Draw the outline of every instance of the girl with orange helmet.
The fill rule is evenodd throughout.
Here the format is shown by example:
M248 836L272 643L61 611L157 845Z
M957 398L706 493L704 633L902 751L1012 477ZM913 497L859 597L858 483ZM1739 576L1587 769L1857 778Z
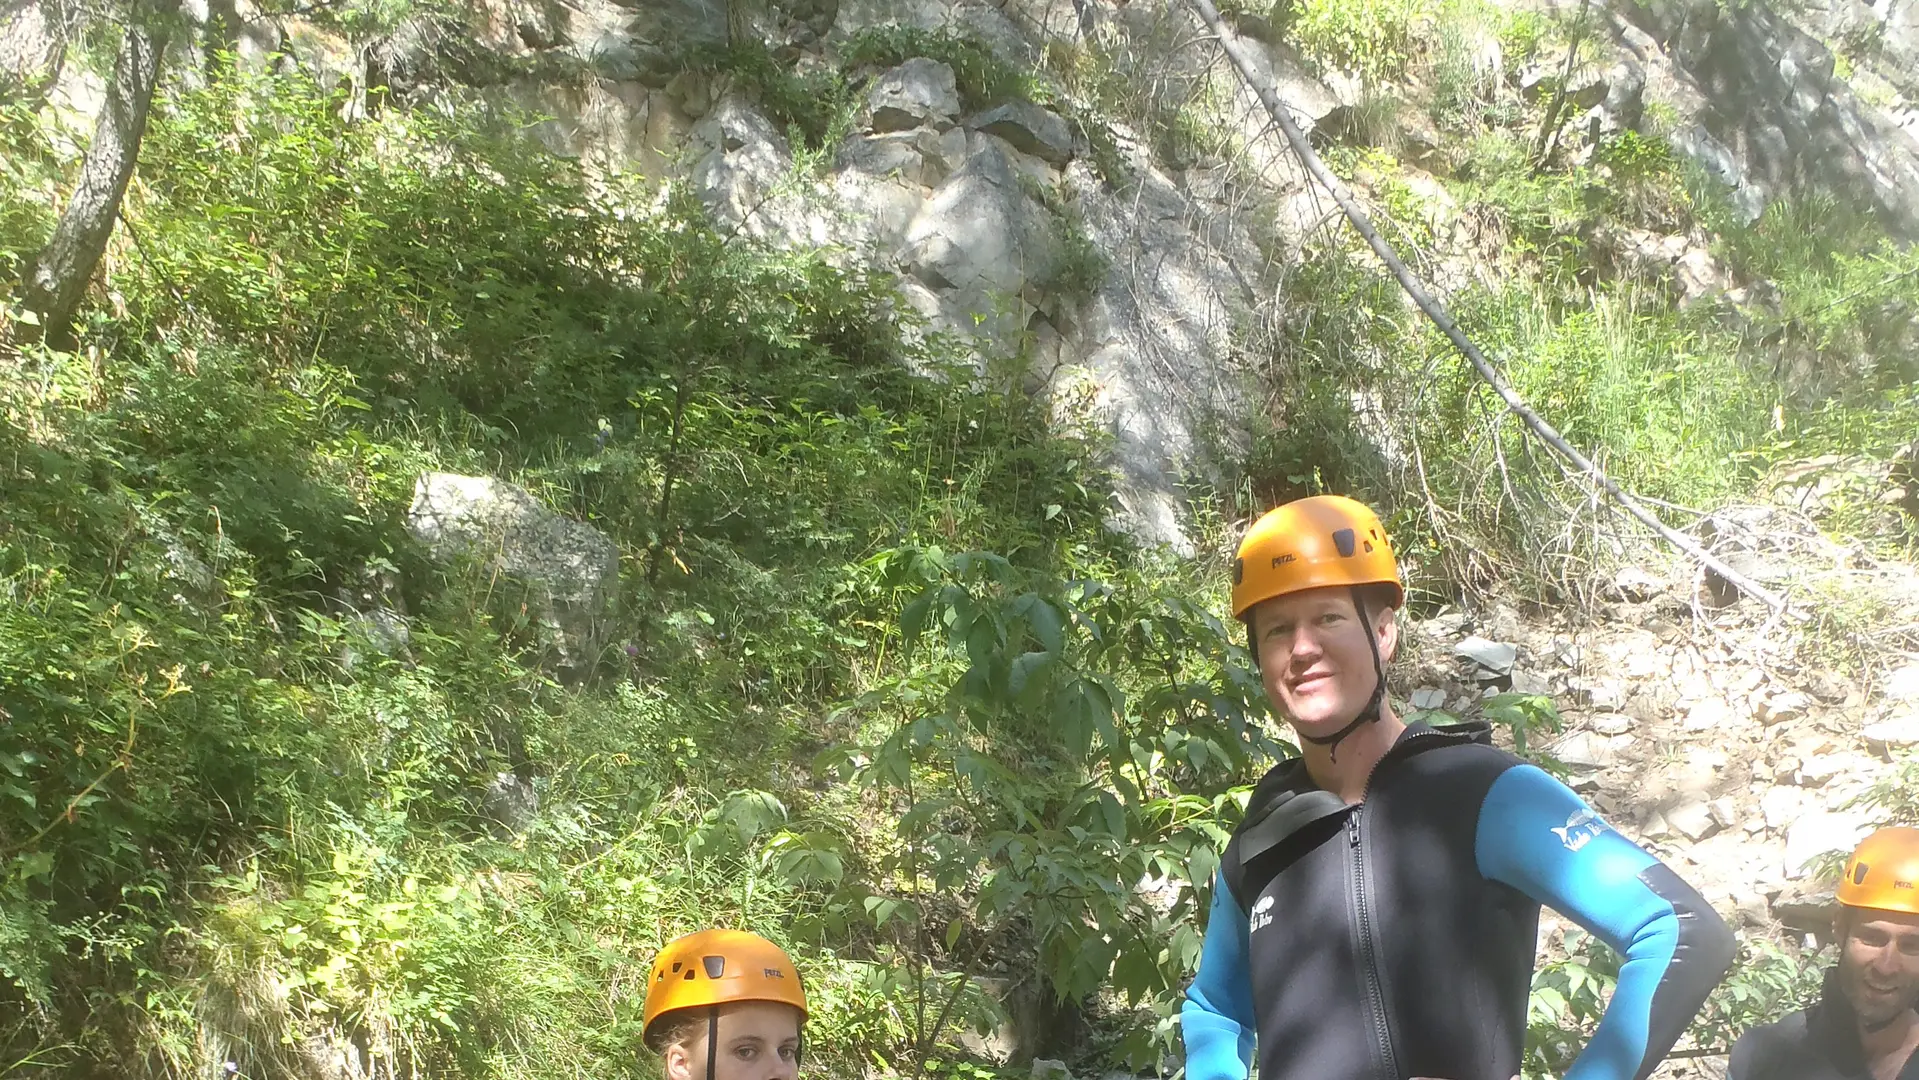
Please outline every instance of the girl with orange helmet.
M799 972L788 955L772 942L748 932L713 928L678 938L663 949L650 969L643 1018L643 1042L662 1059L666 1080L796 1080L801 1062L807 1003Z

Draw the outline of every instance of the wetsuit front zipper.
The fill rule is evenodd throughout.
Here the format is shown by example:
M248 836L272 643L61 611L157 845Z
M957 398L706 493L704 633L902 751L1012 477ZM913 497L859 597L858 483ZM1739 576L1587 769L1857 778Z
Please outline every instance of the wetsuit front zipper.
M1395 1080L1400 1076L1389 1027L1385 995L1379 971L1372 910L1361 838L1361 817L1366 806L1363 801L1353 808L1347 819L1350 888L1354 900L1360 971L1366 994L1368 1016L1385 1077Z

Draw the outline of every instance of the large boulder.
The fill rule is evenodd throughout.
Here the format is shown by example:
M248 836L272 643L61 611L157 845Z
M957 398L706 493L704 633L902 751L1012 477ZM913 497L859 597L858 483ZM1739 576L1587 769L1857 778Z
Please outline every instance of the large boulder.
M497 478L426 472L419 478L407 520L409 531L434 560L444 565L470 560L516 582L525 589L527 606L545 632L550 662L563 671L583 671L595 661L618 581L619 557L615 545L596 529L553 512L523 488Z
M737 89L722 96L692 130L694 152L700 155L691 172L692 189L722 226L776 246L788 248L821 248L842 243L848 238L839 227L839 209L815 181L795 173L791 145L761 110Z
M872 130L877 133L903 131L929 125L943 128L951 126L960 109L955 73L948 65L923 57L916 57L878 76L868 94Z
M972 127L1003 139L1019 152L1039 158L1056 167L1062 167L1071 159L1074 147L1071 129L1060 116L1036 104L1025 101L1016 101L997 106L969 120Z
M1009 352L1015 348L1033 309L1031 285L1045 280L1058 256L1055 232L1048 210L1028 193L1012 155L995 139L978 135L969 141L969 154L926 201L907 228L899 261L907 273L942 299L948 329L985 338Z

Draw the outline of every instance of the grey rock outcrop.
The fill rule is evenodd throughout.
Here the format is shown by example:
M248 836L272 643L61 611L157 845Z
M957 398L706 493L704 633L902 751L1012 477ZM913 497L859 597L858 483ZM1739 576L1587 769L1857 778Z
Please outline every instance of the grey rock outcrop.
M546 632L551 661L559 668L577 670L590 666L597 656L603 624L613 602L618 579L618 551L609 539L593 528L553 512L523 488L496 478L427 472L418 479L407 519L409 531L433 559L445 566L468 559L517 582L526 589L528 606Z
M1038 61L1038 51L1027 31L998 4L983 0L839 0L828 42L846 41L862 31L880 27L899 27L948 33L981 41L1004 61L1032 65Z
M498 771L482 790L480 801L481 812L497 836L508 838L525 832L533 823L537 817L541 801L536 786L512 771Z
M584 45L583 52L598 70L614 80L638 80L662 87L679 65L674 62L690 48L724 46L728 38L728 5L720 0L651 0L625 8L629 18L613 25L593 28L597 31Z
M933 193L908 226L899 260L905 271L957 307L958 327L975 322L991 336L1010 343L1025 329L1033 291L1028 287L1042 278L1058 253L1048 210L1024 189L1014 159L994 142L980 137L972 143L970 155Z
M1021 101L1004 104L973 118L969 123L976 129L1002 138L1017 151L1037 157L1056 167L1062 167L1071 159L1073 152L1072 132L1065 121L1056 114L1036 104Z
M694 165L691 178L694 191L715 217L725 224L765 227L771 216L763 215L768 197L791 169L791 153L785 138L764 115L740 96L729 94L694 128L693 137L711 150Z
M11 82L31 96L36 95L58 74L63 46L60 27L43 4L30 1L0 6L0 84Z
M880 75L869 91L867 100L871 115L871 130L877 133L904 131L928 125L940 128L950 127L961 109L954 72L949 65L918 56Z
M1672 144L1732 189L1735 203L1755 218L1770 201L1785 195L1818 189L1875 212L1891 231L1909 237L1919 236L1919 131L1860 99L1836 72L1833 53L1813 36L1763 4L1724 6L1707 0L1647 0L1629 7L1614 25L1620 42L1648 72L1648 95L1662 100L1680 114Z

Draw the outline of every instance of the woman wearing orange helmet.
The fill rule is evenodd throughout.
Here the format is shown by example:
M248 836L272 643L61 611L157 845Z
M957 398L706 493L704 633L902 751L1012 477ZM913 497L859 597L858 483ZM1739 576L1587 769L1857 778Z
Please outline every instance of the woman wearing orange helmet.
M797 967L782 949L761 937L744 931L712 929L680 937L663 948L650 970L643 1014L643 1042L662 1058L666 1080L793 1080L798 1076L803 1048L803 1026L807 1017L807 1002Z
M1438 728L1399 719L1387 698L1385 671L1398 645L1395 615L1404 597L1387 532L1373 511L1347 497L1317 496L1282 505L1251 526L1238 551L1231 594L1270 702L1301 740L1302 757L1278 764L1257 786L1222 856L1198 969L1181 1014L1188 1080L1245 1080L1256 1061L1261 1080L1504 1078L1519 1072L1540 907L1547 904L1594 932L1625 957L1604 1018L1564 1080L1646 1080L1731 961L1732 935L1698 894L1669 869L1616 832L1560 781L1494 746L1483 721Z

